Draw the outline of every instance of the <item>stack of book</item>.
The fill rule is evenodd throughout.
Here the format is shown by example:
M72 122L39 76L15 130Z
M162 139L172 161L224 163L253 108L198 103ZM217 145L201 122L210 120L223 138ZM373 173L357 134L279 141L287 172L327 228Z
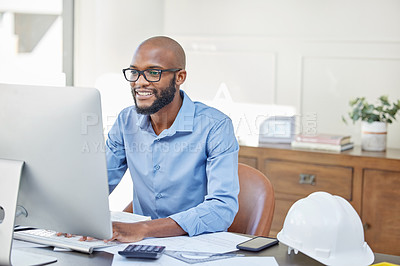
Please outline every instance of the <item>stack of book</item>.
M345 150L352 149L354 146L353 142L351 142L351 137L346 135L322 134L309 135L305 134L296 135L294 140L291 144L293 148L311 149L340 152Z

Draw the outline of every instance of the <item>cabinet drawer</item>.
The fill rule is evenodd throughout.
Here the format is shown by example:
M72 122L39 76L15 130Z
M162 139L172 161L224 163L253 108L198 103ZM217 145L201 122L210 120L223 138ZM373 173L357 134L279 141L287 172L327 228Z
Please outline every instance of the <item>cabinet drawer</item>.
M254 168L258 169L258 162L257 157L240 156L239 157L239 163L242 163L250 166Z
M400 246L399 248L400 233L400 172L396 171L389 171L369 169L365 169L364 172L362 209L362 218L365 228L365 237L372 250L375 252L400 256Z
M282 228L284 223L285 218L287 214L287 213L294 202L296 200L290 200L276 199L275 202L275 208L274 215L269 235L271 237L277 237L277 235Z
M276 194L277 199L280 195L289 194L296 195L304 197L315 191L325 191L334 195L338 195L350 201L352 200L352 188L353 168L349 167L335 166L319 164L303 163L280 160L266 159L264 162L265 173L272 183Z

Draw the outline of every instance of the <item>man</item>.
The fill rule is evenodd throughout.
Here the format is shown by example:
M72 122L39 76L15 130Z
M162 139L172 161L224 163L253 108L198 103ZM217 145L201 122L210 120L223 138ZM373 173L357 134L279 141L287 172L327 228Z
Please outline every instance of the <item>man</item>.
M217 110L197 102L192 102L186 94L179 89L186 79L185 56L183 48L171 38L159 36L148 39L139 45L134 54L130 67L123 70L125 77L130 83L135 106L128 107L121 112L109 133L106 145L110 194L119 182L129 167L134 189L132 207L134 213L153 217L151 221L132 223L113 223L113 240L124 242L135 242L147 237L160 237L175 236L187 234L191 236L209 232L224 231L230 226L238 210L238 144L235 138L231 120L225 115Z

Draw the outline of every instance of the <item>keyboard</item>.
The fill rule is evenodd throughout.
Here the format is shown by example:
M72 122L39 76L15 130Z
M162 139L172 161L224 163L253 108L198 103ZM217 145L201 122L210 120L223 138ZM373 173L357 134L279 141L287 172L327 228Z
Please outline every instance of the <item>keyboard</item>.
M38 229L29 229L31 230L18 231L14 232L14 239L46 245L60 248L64 248L73 250L85 253L92 253L94 249L109 247L120 243L114 241L106 243L102 240L79 241L80 236L75 236L68 238L64 236L57 236L55 231L50 230Z

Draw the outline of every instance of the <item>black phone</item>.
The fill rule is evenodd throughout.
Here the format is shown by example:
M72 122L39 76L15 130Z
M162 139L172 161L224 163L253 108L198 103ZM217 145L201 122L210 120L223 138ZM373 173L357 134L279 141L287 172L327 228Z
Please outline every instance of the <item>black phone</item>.
M236 246L238 249L249 251L259 251L268 247L278 244L279 242L277 239L273 238L263 237L259 236L257 237L256 237L241 243Z

